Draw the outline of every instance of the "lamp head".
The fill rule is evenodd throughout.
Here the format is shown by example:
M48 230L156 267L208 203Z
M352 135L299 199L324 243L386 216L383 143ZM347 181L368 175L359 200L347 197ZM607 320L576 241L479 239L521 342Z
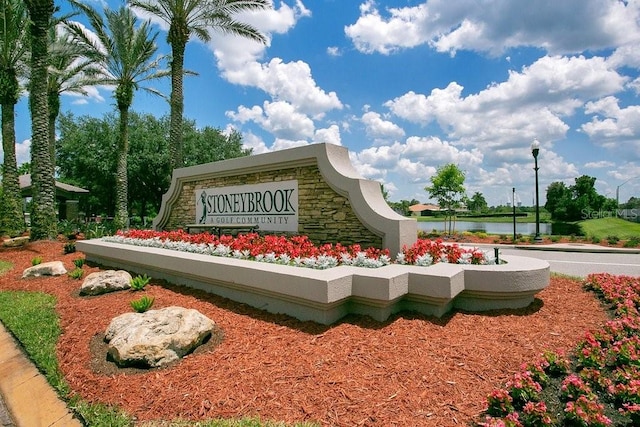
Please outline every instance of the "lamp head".
M531 150L534 158L537 158L538 154L539 154L540 142L536 139L532 142L531 146Z

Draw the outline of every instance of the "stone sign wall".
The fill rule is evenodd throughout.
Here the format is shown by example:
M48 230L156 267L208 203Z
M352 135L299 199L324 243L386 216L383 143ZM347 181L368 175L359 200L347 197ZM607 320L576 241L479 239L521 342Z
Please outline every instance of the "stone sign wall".
M287 209L297 209L297 230L274 227L273 221L269 223L270 215L218 216L226 221L242 223L242 219L259 224L259 232L269 232L307 235L315 243L339 243L346 245L358 243L365 247L371 246L389 249L394 256L405 245L412 245L417 238L417 226L414 219L406 218L393 212L383 199L380 184L360 177L351 165L346 148L329 144L316 144L307 146L174 170L171 187L163 197L161 209L154 222L154 229L172 229L185 228L187 224L202 223L215 223L214 208L203 208L202 198L222 203L220 207L229 211L240 211L242 203L249 204L247 193L270 191L272 196L279 187L289 203ZM224 194L222 201L215 198L218 194Z

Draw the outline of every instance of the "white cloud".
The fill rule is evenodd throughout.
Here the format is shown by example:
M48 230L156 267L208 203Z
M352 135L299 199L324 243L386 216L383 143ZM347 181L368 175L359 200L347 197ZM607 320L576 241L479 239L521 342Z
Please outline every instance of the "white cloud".
M333 57L337 57L342 55L340 48L333 46L327 48L327 53L328 55Z
M611 168L615 166L614 162L602 160L603 161L589 162L585 163L585 168Z
M249 132L245 132L243 135L243 148L248 149L253 149L252 154L260 154L265 153L270 151L262 139L253 133Z
M328 143L338 145L342 145L340 131L338 126L334 124L329 126L328 128L320 129L316 130L314 138L314 142L319 143Z
M402 138L405 134L404 130L392 122L387 120L384 120L380 114L373 112L367 112L360 118L365 126L365 131L368 136L374 139L378 143L386 141L391 141Z
M585 109L585 113L594 115L591 121L582 125L582 129L593 141L606 147L612 149L631 155L635 159L640 159L640 106L636 105L624 108L619 106L619 102L617 98L610 96L597 101L587 103Z
M544 56L520 72L510 72L508 80L488 87L480 92L462 97L463 87L454 81L443 89L434 88L428 96L411 91L383 104L399 117L425 126L435 120L450 139L458 143L476 145L484 150L491 150L493 159L498 162L506 161L512 153L500 151L523 147L535 138L545 141L563 140L569 128L563 117L570 116L589 99L617 92L623 89L626 78L608 67L603 58L565 57L552 57Z
M400 49L426 44L433 46L437 51L448 52L453 55L459 50L474 50L498 55L511 48L527 46L540 47L551 53L572 53L618 46L636 44L640 38L640 4L636 1L623 2L606 0L566 0L559 2L552 0L541 0L534 2L515 2L511 0L494 0L479 2L472 0L431 0L415 6L400 8L391 8L381 11L373 0L368 0L360 6L360 16L354 24L345 27L345 32L360 52L388 54Z
M289 139L293 140L311 138L314 132L314 125L312 120L305 115L300 113L295 110L294 106L286 102L282 101L280 102L264 102L264 109L265 116L261 123L264 129L276 136L276 138Z

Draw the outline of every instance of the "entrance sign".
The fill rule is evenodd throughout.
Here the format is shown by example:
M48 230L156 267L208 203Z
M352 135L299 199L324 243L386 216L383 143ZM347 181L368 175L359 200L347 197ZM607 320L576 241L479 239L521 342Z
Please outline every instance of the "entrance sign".
M403 217L391 209L384 199L380 183L362 178L352 164L347 147L321 143L187 167L174 170L170 187L163 196L161 206L152 226L157 230L188 229L195 224L211 224L211 228L250 229L255 225L260 234L306 235L312 242L319 245L327 243L387 249L393 257L405 246L411 246L417 239L417 224L415 219Z
M258 225L260 230L298 232L298 180L293 180L249 185L217 187L195 190L196 210L196 222L200 224L212 224L216 225L235 224Z

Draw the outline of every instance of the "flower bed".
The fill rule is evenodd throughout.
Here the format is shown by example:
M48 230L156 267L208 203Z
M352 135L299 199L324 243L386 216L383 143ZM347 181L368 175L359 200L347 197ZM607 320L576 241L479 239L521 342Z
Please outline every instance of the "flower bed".
M290 237L271 235L262 236L256 233L241 234L236 237L225 235L219 237L210 233L190 234L182 230L157 232L152 230L119 231L115 236L104 237L103 241L183 251L202 254L319 269L325 269L343 265L376 268L394 263L387 249L363 248L359 245L324 244L317 247L307 236L296 236ZM476 249L465 249L455 244L446 244L441 240L418 239L410 248L404 247L402 252L396 255L395 264L427 266L441 262L447 263L481 265L495 264L495 258L491 253Z
M485 421L478 424L484 426L551 426L568 425L602 427L617 425L640 425L640 278L602 274L592 274L585 279L584 287L595 292L614 312L614 318L598 329L587 331L571 355L567 355L546 351L538 361L524 366L503 388L493 391L487 398L487 407Z

